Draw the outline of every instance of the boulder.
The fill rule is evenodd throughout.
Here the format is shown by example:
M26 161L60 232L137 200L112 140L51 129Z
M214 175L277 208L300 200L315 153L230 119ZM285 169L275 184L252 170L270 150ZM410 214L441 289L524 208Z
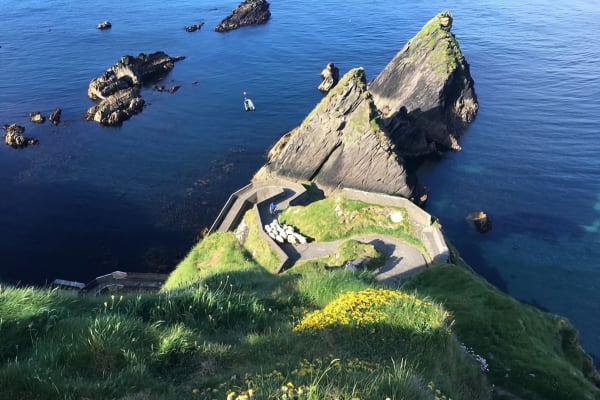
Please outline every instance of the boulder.
M265 0L245 0L232 11L231 15L222 20L215 28L215 32L224 32L234 30L244 26L260 24L266 23L269 19L271 15L269 8L269 3Z
M468 214L467 216L467 220L472 221L476 229L480 233L488 233L491 229L491 221L488 216L484 211L479 210Z
M104 30L109 29L113 26L112 25L109 21L104 21L96 25L97 29Z
M477 114L478 106L473 80L470 74L469 65L461 51L455 37L450 31L452 24L452 15L448 12L443 12L433 18L402 48L385 68L369 85L369 90L383 118L383 124L388 130L400 153L406 156L419 156L446 150L460 150L457 139Z
M92 120L100 124L109 126L113 125L117 125L128 119L133 115L140 113L143 109L144 101L139 95L139 89L136 87L132 87L119 91L103 99L96 105L87 110L85 118L88 120Z
M361 67L350 71L343 77L335 88L329 92L299 126L282 137L269 151L267 163L254 176L253 181L259 182L280 176L301 182L313 181L325 189L352 188L356 189L409 197L413 194L413 188L408 181L403 159L396 154L396 150L380 120L372 98L367 90L365 72Z
M56 108L56 109L49 117L50 122L54 125L58 125L60 122L61 115L62 111L61 108Z
M332 63L330 63L321 71L320 76L323 80L318 87L318 90L326 93L330 90L338 83L339 79L339 69Z
M9 125L3 125L2 128L6 131L4 138L6 144L14 148L21 148L30 145L39 143L37 139L25 137L23 134L25 132L25 128L19 125L15 124Z
M86 114L86 119L95 121L103 125L116 125L142 111L144 103L140 96L140 87L161 79L174 68L174 63L184 58L171 58L163 52L156 52L148 55L142 53L135 57L126 55L116 64L103 73L100 77L93 79L90 83L88 89L88 97L95 101L100 101L97 105L90 108Z
M40 123L40 124L45 122L45 118L42 114L41 112L37 111L35 112L31 112L29 115L31 123L32 122L36 123Z

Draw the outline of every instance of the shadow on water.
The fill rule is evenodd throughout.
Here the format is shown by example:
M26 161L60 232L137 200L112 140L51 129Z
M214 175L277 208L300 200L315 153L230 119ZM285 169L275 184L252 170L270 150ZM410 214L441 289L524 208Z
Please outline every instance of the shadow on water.
M99 191L88 185L76 183L72 184L43 184L22 184L9 190L1 190L0 209L0 236L7 239L0 241L0 253L2 257L1 280L9 283L34 284L44 284L58 278L86 282L97 276L117 270L136 272L165 271L172 269L180 258L189 250L193 237L155 225L147 215L135 205L109 193Z
M467 242L458 242L457 246L460 250L460 255L467 263L471 268L504 293L509 293L507 284L497 269L487 263L482 255L479 247L474 243L466 241Z

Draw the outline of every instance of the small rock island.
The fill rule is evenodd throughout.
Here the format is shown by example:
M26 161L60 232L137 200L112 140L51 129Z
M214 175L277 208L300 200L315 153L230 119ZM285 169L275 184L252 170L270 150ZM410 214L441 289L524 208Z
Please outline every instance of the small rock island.
M145 103L140 94L140 89L143 84L148 84L160 80L174 68L174 63L184 58L173 58L160 51L146 55L142 53L135 57L127 55L122 57L120 61L106 71L99 77L92 80L89 85L88 98L99 103L87 110L85 118L97 122L102 125L117 125L142 111Z
M231 15L222 20L215 28L215 32L224 32L234 30L245 26L263 24L267 22L271 17L271 13L269 9L270 5L266 0L245 0L232 11Z

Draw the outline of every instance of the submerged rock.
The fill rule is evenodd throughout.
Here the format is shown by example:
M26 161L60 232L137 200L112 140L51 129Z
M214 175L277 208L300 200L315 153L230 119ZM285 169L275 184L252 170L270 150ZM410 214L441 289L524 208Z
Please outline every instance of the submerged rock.
M330 90L338 83L339 79L339 69L332 63L330 63L321 71L320 76L323 80L319 86L318 85L318 90L326 93Z
M452 24L452 15L448 12L443 12L431 19L399 52L378 76L370 83L369 88L378 109L382 115L384 123L402 155L417 156L436 152L440 150L460 150L457 139L464 129L475 118L478 108L473 79L470 74L469 66L462 53L455 37L450 31Z
M23 134L25 132L25 128L19 125L15 124L9 125L3 125L2 128L6 131L4 138L6 144L14 148L21 148L30 145L39 143L37 139L25 137Z
M334 89L330 91L300 125L282 137L269 152L266 165L259 170L252 180L259 181L279 176L303 182L314 181L320 186L327 189L349 188L411 197L413 190L408 183L402 159L396 154L394 146L380 122L373 100L367 90L365 74L363 68L356 68L346 74Z
M88 98L100 102L86 111L86 119L95 121L103 125L116 125L142 111L145 102L140 96L140 87L144 84L148 84L161 79L174 68L174 63L184 58L171 58L163 52L157 52L147 55L142 53L135 57L126 55L116 64L104 72L102 76L91 81L88 88Z
M234 30L244 26L262 24L266 23L269 19L271 15L269 8L270 6L266 0L245 0L234 9L231 15L222 20L215 28L215 32L224 32Z

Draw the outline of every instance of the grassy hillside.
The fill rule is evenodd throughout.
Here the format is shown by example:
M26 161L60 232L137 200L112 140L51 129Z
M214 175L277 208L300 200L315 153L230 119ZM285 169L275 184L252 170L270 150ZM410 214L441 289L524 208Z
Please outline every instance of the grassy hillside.
M311 399L382 399L386 398L443 399L484 399L489 397L489 387L478 363L460 348L447 322L447 314L440 305L411 294L379 288L367 276L343 270L305 272L301 275L290 271L282 276L274 276L248 258L249 254L235 240L232 234L219 234L208 238L194 249L176 276L189 283L192 276L197 280L185 287L171 280L173 288L160 293L98 298L79 297L63 291L2 286L0 293L0 336L0 393L8 399L177 399L184 398L227 399L280 399L297 397Z
M268 271L269 258L252 257L259 243L241 246L231 232L211 235L194 247L171 276L161 293L84 297L57 290L0 286L0 399L114 399L125 400L158 399L287 399L491 399L494 386L496 393L511 393L524 399L600 399L600 390L583 377L595 374L588 358L576 343L576 331L564 319L536 310L499 292L462 265L446 265L430 268L398 289L380 287L369 271L354 272L338 267L359 256L367 256L380 263L380 255L370 247L351 241L343 242L334 256L306 262L276 276ZM289 209L309 221L320 220L306 209ZM341 215L352 215L351 206L343 205ZM360 210L371 211L370 205L357 204Z
M565 318L540 311L532 306L525 305L502 293L468 269L457 265L450 264L432 267L405 284L404 290L414 290L439 302L451 313L455 322L452 327L459 338L488 359L490 380L496 385L525 399L600 399L600 391L586 377L600 385L599 377L593 367L591 358L585 354L577 342L577 332Z

